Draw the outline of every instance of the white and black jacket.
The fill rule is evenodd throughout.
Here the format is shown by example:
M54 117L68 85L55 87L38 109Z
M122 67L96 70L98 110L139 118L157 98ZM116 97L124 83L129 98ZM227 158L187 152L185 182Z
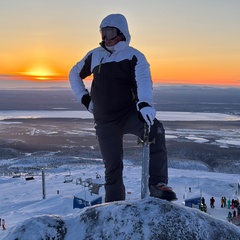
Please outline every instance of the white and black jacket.
M70 71L69 78L72 89L79 102L81 102L83 96L88 92L84 84L83 79L84 79L92 74L93 76L92 84L90 94L93 104L94 119L97 121L113 121L132 108L136 108L136 102L146 102L151 106L153 105L152 94L152 81L148 62L143 54L135 48L129 46L130 38L126 24L119 25L119 21L114 25L114 19L109 19L113 22L103 21L100 26L104 24L110 26L114 26L118 28L125 34L126 41L121 41L115 44L113 54L105 48L103 43L98 47L88 52L85 57L74 66Z

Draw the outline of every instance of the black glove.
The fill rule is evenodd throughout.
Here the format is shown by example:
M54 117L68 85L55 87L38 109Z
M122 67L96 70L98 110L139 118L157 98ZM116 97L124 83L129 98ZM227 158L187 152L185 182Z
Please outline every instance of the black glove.
M93 106L90 95L89 94L88 92L87 94L83 95L82 99L81 100L82 103L87 109L90 113L93 113Z

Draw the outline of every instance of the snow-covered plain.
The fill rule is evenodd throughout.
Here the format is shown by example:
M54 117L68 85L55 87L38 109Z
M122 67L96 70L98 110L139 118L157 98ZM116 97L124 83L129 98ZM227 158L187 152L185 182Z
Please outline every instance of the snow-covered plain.
M80 178L84 180L88 178L96 179L96 174L102 175L101 182L104 178L104 168L100 159L98 164L94 164L82 163L78 165L63 165L60 167L49 169L45 169L46 185L46 199L42 199L42 180L41 171L35 172L34 180L26 181L24 174L18 178L13 178L12 175L6 174L0 177L1 190L0 201L1 205L0 210L0 218L5 220L5 224L6 230L0 231L0 239L9 239L5 237L10 229L17 226L24 220L43 215L57 215L66 217L77 216L85 210L73 209L73 196L78 193L83 191L87 191L87 187L76 184L76 180ZM237 199L238 191L237 185L240 178L240 174L232 174L216 173L202 170L205 166L200 163L194 165L189 161L182 161L178 163L178 169L169 168L169 184L177 193L178 199L175 203L180 206L183 206L184 199L192 194L201 194L205 199L207 206L207 214L208 214L227 223L227 216L229 211L234 212L226 207L221 209L221 197L225 197L228 199ZM140 199L141 167L132 165L126 158L124 161L124 179L127 195L127 201L137 200ZM206 119L210 121L220 119L221 116L228 121L234 117L223 114L217 116L204 113L202 114L193 114L192 117L188 114L183 114L181 119L190 121L195 119ZM39 229L44 226L40 223L29 230L29 240ZM32 163L15 160L15 166L24 166L29 167ZM21 113L19 117L43 117L42 112L37 116L25 112L25 114ZM64 183L65 177L70 174L73 180L71 183ZM215 208L210 208L210 198L215 197ZM101 186L99 194L104 197L104 190ZM74 236L71 232L71 239L80 239L78 235ZM0 164L7 164L7 161L2 160ZM204 141L204 139L196 139L193 137L196 141ZM114 211L114 204L111 209ZM170 112L169 119L172 118ZM2 118L7 119L6 115ZM191 193L188 191L191 187Z

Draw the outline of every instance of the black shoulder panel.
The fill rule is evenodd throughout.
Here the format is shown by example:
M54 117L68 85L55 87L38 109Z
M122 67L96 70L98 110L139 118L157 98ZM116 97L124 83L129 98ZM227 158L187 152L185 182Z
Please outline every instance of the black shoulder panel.
M85 60L83 67L80 73L79 74L80 78L82 79L86 78L86 77L91 75L92 74L91 71L91 66L92 56L92 52Z

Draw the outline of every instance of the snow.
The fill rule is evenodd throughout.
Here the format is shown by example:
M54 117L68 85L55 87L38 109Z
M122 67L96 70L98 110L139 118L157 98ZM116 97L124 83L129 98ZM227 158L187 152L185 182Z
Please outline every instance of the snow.
M1 201L0 217L5 220L6 231L0 231L0 239L5 239L4 236L9 229L24 221L33 217L48 215L55 215L67 217L75 216L85 210L73 209L73 196L77 195L81 192L88 191L87 188L80 185L76 185L76 179L80 177L84 180L88 178L96 179L96 173L100 174L100 176L104 176L104 169L102 164L94 165L86 164L81 166L75 166L71 168L71 174L73 178L73 182L69 183L64 183L65 176L69 174L68 170L68 166L45 170L46 186L46 199L42 199L42 179L41 172L30 181L26 181L24 177L16 178L9 176L4 176L0 177L1 191L0 203ZM180 206L183 206L184 197L200 193L205 198L208 209L207 213L212 216L227 222L226 218L229 211L233 211L226 208L221 208L220 204L221 197L225 196L228 199L236 198L237 185L240 175L238 174L228 174L208 172L206 171L177 169L169 168L169 184L177 193L178 199L175 203ZM126 187L127 197L127 201L136 201L140 199L140 185L141 167L130 165L126 160L124 172L124 180ZM43 226L35 225L29 233L32 237ZM211 209L209 206L209 201L212 196L216 199L215 208ZM99 194L104 197L104 190L101 186ZM69 239L77 239L77 236L73 236ZM111 206L111 211L116 211L113 206ZM125 216L127 220L132 216ZM189 193L189 187L191 187L191 193Z
M216 142L221 143L225 145L230 145L228 144L239 146L240 144L240 138L235 140L230 139L226 140L216 140Z
M93 115L87 111L75 111L53 110L49 111L41 110L35 110L29 111L30 110L25 111L25 110L20 111L8 110L6 111L0 111L0 120L16 118L18 119L21 118L79 118L87 118L92 119ZM219 113L209 113L187 112L171 112L157 111L156 116L159 120L164 121L197 121L195 120L202 121L235 121L240 120L240 117L236 115L232 115Z
M73 197L88 192L88 187L76 184L76 180L81 178L83 181L91 177L94 181L100 181L95 177L99 174L102 178L99 180L103 183L104 175L104 167L100 159L94 159L100 163L94 164L82 163L78 165L65 165L49 169L45 169L46 199L43 199L42 178L42 170L35 171L34 180L26 181L24 172L20 177L13 178L12 175L6 174L0 177L1 191L0 200L1 204L0 213L0 218L5 220L5 224L6 230L0 231L0 239L8 240L17 239L21 240L36 239L45 239L44 235L47 231L51 231L50 236L57 236L53 229L48 226L61 226L65 223L68 229L65 239L69 240L74 239L83 239L80 235L89 233L89 226L84 220L96 212L104 218L108 217L114 220L106 226L103 225L95 226L91 233L91 238L84 239L100 239L99 230L100 226L110 236L115 236L115 231L120 231L131 234L132 229L131 220L137 217L131 212L125 210L128 205L136 208L140 216L147 216L154 220L151 222L148 218L142 225L142 229L144 236L150 236L149 224L164 224L166 215L171 218L176 218L175 214L179 213L183 218L185 228L190 227L193 220L195 228L204 229L204 232L212 232L213 225L205 225L205 221L221 220L217 224L223 223L227 228L236 230L233 224L229 224L226 219L229 211L234 210L221 207L221 198L236 199L238 191L238 183L240 178L240 174L229 174L212 172L208 171L207 167L202 163L188 161L172 162L172 166L176 165L176 168L169 168L169 184L176 192L178 200L173 203L156 202L157 200L149 197L143 200L140 200L141 167L133 165L126 159L124 159L124 179L127 196L124 202L97 205L97 207L87 207L83 209L73 208ZM59 115L55 115L56 113L46 111L45 115L39 111L32 113L19 111L15 112L1 114L5 119L12 115L14 118L41 117L46 117L53 113L55 117L68 117L69 113L65 116L65 112L58 111ZM199 210L191 209L184 206L184 199L190 197L199 195L204 196L207 206L207 214L203 213ZM198 115L189 113L177 118L183 120L205 119L216 121L220 119L228 121L234 117L223 114L208 114ZM11 163L15 162L16 166L32 167L34 163L22 160L14 159ZM204 138L196 137L194 132L190 132L189 139L200 142L205 142ZM187 214L197 216L201 219L197 224L194 219L186 219ZM64 180L69 173L74 180L64 184ZM215 208L210 208L210 198L215 197ZM99 195L104 198L104 188L100 187ZM175 114L163 114L168 119L172 119ZM204 215L214 217L211 219L201 220ZM168 133L167 137L171 138L175 137L174 133ZM7 164L8 160L0 160L1 165ZM168 214L163 214L165 208L170 208ZM121 223L123 226L121 231L116 226ZM237 144L237 141L227 139L232 144ZM22 236L23 232L27 232L28 239L24 234ZM127 222L122 222L124 217ZM82 114L81 117L89 117ZM222 143L227 144L226 140ZM157 203L159 207L156 208Z

